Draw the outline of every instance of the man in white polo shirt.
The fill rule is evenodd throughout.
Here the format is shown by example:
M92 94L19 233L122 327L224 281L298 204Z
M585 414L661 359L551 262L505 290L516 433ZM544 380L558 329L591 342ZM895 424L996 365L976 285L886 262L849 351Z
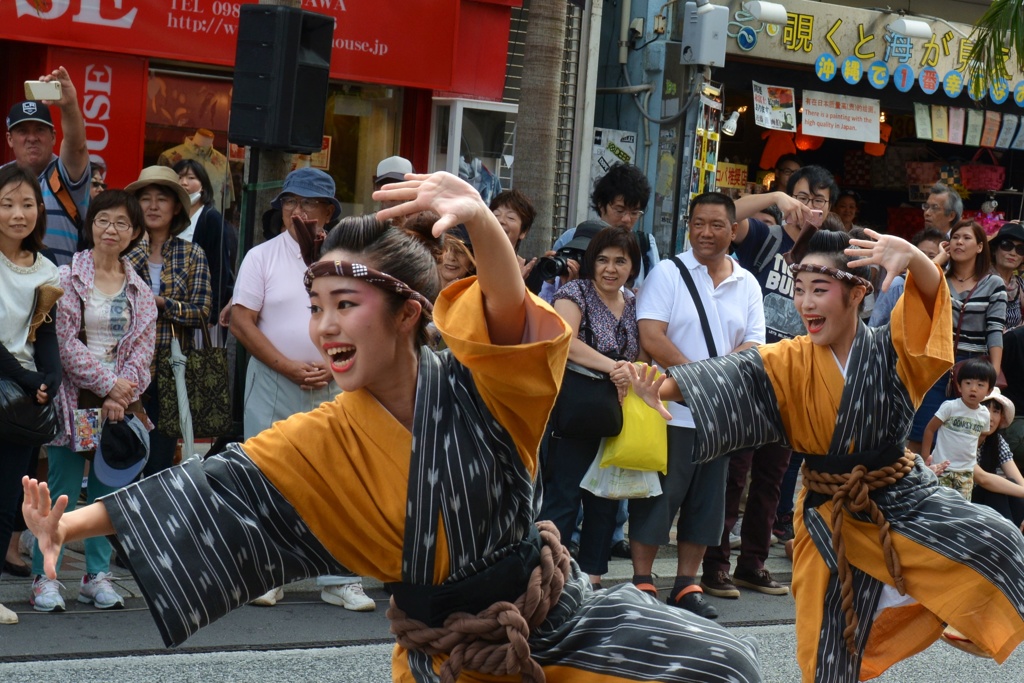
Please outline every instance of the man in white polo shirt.
M306 267L292 221L293 215L315 222L317 231L322 231L341 211L333 179L325 172L310 168L302 168L291 172L285 179L281 193L271 202L272 207L281 211L285 229L278 236L251 249L241 263L235 286L230 326L231 332L250 355L246 376L243 431L247 439L295 413L313 410L323 402L333 400L340 391L308 333L310 315L308 295L303 283ZM372 611L376 604L364 594L359 576L325 576L318 579L324 601L356 611ZM253 603L270 607L283 597L283 588L277 587Z
M761 290L756 279L728 256L737 227L734 201L722 193L706 193L696 197L690 205L689 238L692 249L654 266L639 294L637 312L641 344L661 369L743 350L765 342L765 326ZM690 408L674 402L668 407L673 416L668 428L668 467L661 496L630 501L630 544L635 573L632 581L642 590L656 595L650 571L659 546L668 543L672 521L679 512L677 577L666 602L709 619L718 618L717 610L705 601L696 577L707 546L719 543L724 525L727 456L702 465L692 463L695 429ZM707 328L702 324L699 305L706 314Z

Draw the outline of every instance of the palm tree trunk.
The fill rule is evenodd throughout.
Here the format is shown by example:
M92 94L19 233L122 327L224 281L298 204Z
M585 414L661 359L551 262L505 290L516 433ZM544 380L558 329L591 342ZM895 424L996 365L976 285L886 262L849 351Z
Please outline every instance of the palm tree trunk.
M523 255L539 254L550 248L552 240L555 187L558 115L562 65L566 26L566 3L555 0L536 0L529 3L529 16L525 41L522 87L516 126L515 157L513 170L515 187L526 194L532 201L536 210L536 218L522 250Z

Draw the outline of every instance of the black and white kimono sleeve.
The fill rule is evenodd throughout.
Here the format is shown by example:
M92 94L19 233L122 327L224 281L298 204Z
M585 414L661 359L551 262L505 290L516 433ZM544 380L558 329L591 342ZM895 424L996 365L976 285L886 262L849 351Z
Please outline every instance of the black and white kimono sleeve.
M705 462L734 451L775 443L787 445L781 415L772 384L765 370L762 358L755 348L744 351L668 368L667 372L679 385L686 406L691 409L697 433L693 457L695 463Z
M110 539L135 576L167 647L179 645L202 627L276 587L302 579L346 571L327 551L290 504L236 443L225 452L207 459L191 458L180 467L171 468L102 498L117 535Z

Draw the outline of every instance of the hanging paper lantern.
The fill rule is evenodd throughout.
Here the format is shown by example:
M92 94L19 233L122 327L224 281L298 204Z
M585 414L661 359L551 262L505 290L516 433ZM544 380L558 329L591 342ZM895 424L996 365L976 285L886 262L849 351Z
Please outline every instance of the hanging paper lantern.
M811 151L819 149L824 142L824 138L819 136L806 135L802 133L802 124L800 124L797 129L795 141L796 147L801 151Z

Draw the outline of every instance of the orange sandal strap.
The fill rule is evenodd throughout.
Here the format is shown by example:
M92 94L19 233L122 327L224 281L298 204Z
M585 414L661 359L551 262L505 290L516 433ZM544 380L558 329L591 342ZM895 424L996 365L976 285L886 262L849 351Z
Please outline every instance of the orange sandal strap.
M692 584L694 585L687 586L680 590L672 599L673 602L677 602L683 597L688 594L696 592L703 593L703 589L697 584Z
M640 583L638 584L634 584L636 588L643 592L650 594L656 597L658 592L657 587L650 583Z

